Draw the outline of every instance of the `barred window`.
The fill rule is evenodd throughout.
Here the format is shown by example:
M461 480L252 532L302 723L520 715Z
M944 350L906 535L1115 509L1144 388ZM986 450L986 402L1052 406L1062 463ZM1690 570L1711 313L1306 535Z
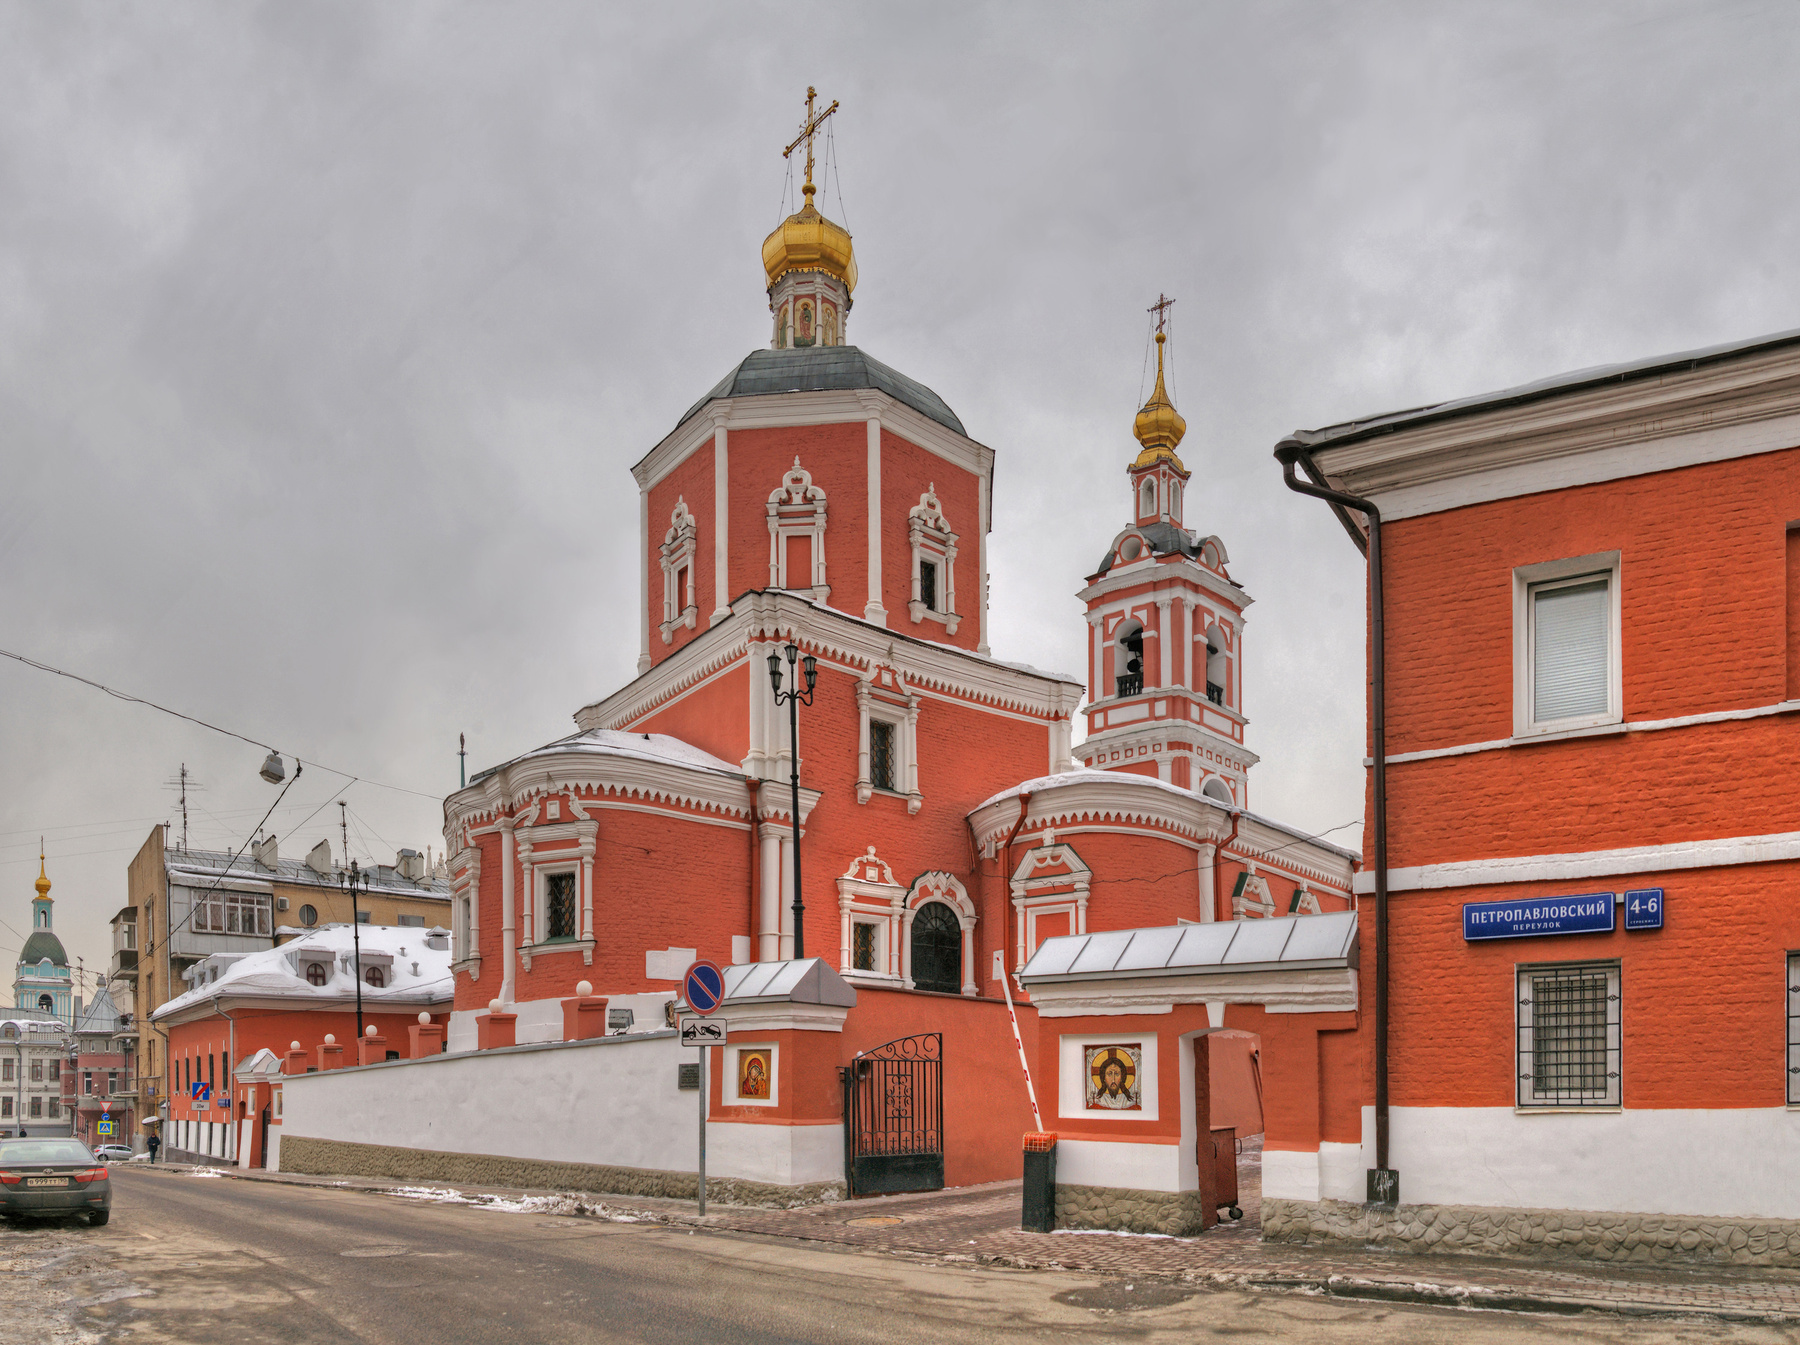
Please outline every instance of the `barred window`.
M1620 971L1617 963L1524 966L1518 970L1518 1107L1525 1108L1618 1107L1621 1103Z
M1787 961L1787 1101L1789 1105L1800 1105L1800 953L1789 953Z
M852 924L852 965L855 970L864 971L876 971L876 949L878 928L875 924L866 922L857 922Z
M575 905L575 887L576 875L572 872L546 874L545 883L546 909L545 936L546 940L571 939L576 938Z
M871 719L869 726L870 734L870 779L874 787L889 791L895 791L895 725L886 721Z

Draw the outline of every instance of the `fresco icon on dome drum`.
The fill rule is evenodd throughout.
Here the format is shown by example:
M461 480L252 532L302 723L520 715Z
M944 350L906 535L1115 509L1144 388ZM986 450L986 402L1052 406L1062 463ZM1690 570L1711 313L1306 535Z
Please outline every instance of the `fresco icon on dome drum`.
M1658 930L1663 927L1664 909L1664 892L1662 888L1627 890L1622 898L1625 911L1625 927L1628 931L1641 930Z
M1142 1059L1142 1043L1091 1045L1085 1048L1088 1108L1124 1111L1141 1110L1140 1070Z

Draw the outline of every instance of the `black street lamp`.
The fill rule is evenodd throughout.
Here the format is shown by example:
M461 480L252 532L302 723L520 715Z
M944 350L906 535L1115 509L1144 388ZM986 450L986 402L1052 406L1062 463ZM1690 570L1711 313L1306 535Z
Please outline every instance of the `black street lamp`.
M350 898L355 956L353 971L356 987L357 1041L361 1044L364 1034L363 1008L361 991L362 971L360 963L360 915L357 898L368 891L368 875L361 871L357 862L352 859L348 872L343 874L340 880L340 887Z
M800 690L798 676L793 690L782 692L782 654L771 652L767 659L776 705L787 704L790 710L791 774L792 802L794 896L793 902L794 930L793 958L798 961L805 958L801 870L801 817L798 767L797 712L800 702L811 706L816 680L816 659L810 655L800 658L797 644L790 641L783 652L791 671L799 658L803 671L805 691Z

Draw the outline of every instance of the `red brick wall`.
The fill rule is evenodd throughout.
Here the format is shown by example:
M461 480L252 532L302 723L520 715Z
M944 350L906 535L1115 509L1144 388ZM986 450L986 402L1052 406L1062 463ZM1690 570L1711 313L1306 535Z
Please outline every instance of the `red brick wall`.
M863 422L734 430L728 436L730 496L729 541L729 589L732 599L747 591L770 588L767 502L796 458L826 495L827 514L824 547L832 607L860 616L867 598L867 431ZM811 579L789 575L789 587L804 587ZM706 455L709 475L712 465L710 450Z
M928 639L972 650L979 646L980 552L979 480L976 476L884 429L882 436L882 589L889 627ZM955 635L947 635L943 625L925 618L915 625L909 613L912 569L909 514L933 483L944 515L958 536L956 565L956 610L962 618ZM940 604L947 577L940 576Z
M766 669L741 661L712 675L706 681L632 726L632 732L670 734L735 766L741 763L748 750L750 678L760 677L759 690L766 691Z

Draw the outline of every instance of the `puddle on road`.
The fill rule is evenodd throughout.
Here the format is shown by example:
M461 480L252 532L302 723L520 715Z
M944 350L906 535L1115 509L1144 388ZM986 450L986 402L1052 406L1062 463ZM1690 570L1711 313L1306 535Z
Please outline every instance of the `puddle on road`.
M404 1255L409 1248L399 1245L375 1245L366 1247L346 1249L338 1254L343 1257L360 1258L370 1258L393 1257Z
M1194 1287L1162 1282L1143 1282L1136 1280L1116 1280L1063 1292L1053 1296L1053 1301L1069 1306L1103 1312L1133 1311L1173 1305L1185 1301L1199 1291Z

